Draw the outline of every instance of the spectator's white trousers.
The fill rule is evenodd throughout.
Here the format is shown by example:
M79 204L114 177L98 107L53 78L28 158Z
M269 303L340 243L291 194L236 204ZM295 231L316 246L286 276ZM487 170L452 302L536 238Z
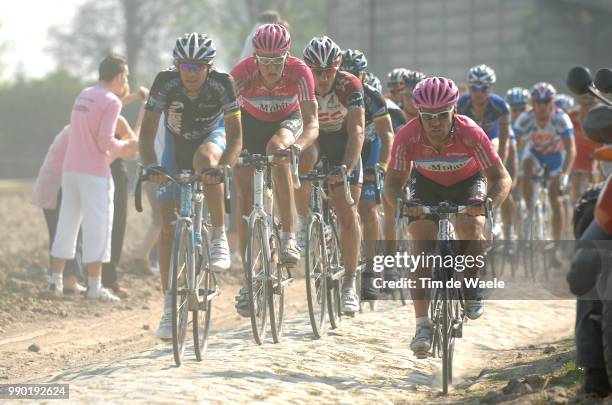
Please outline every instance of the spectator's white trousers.
M70 259L74 257L77 237L79 229L82 224L83 248L83 263L101 262L105 263L110 261L113 212L113 200L114 186L112 178L72 172L64 172L62 179L62 199L56 233L51 252L52 256L57 258Z

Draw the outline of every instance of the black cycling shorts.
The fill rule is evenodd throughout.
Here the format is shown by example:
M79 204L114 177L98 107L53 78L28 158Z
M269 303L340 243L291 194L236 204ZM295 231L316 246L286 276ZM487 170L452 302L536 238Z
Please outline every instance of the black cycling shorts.
M486 178L482 173L478 173L471 177L449 186L445 186L435 182L424 176L416 170L413 170L409 182L409 200L414 200L424 205L436 205L444 201L459 205L464 205L477 200L486 200L487 196L487 183ZM422 219L437 220L437 216L429 214ZM411 220L415 220L419 218L411 218Z
M301 135L303 129L303 123L300 110L297 110L286 117L279 121L263 121L256 118L249 114L246 110L242 109L241 114L241 118L243 137L243 150L247 150L251 154L257 154L266 155L266 147L270 139L281 127L290 130L293 134L295 140Z
M320 130L318 139L319 151L319 161L324 155L327 159L330 167L337 166L343 163L346 150L346 146L348 141L348 133L343 129L339 131L326 133L321 131ZM361 156L358 163L350 175L350 184L355 185L359 185L363 183L362 163Z

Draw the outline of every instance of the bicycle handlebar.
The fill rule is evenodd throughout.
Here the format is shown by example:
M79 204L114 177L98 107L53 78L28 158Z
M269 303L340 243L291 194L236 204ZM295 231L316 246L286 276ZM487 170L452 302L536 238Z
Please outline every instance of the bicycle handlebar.
M187 173L181 173L177 175L170 175L164 167L155 165L146 167L139 165L139 175L135 190L135 207L138 213L143 212L142 203L142 182L148 181L151 176L156 174L164 177L169 181L178 185L183 184L189 184L201 179L204 175L212 175L222 179L224 186L224 203L226 212L231 214L231 168L227 165L215 168L211 168L204 170L201 174Z
M323 173L316 170L304 175L299 176L299 179L306 181L314 181L327 180L331 176L335 175L339 172L343 178L343 188L347 204L351 206L355 205L355 202L351 195L350 190L350 184L348 180L347 168L346 165L341 165L330 168L327 173Z
M299 148L295 145L291 145L289 148L277 151L271 155L249 154L239 157L237 164L238 167L253 166L266 166L272 163L275 157L290 157L291 173L294 188L297 189L301 187L299 176L299 164L298 166Z

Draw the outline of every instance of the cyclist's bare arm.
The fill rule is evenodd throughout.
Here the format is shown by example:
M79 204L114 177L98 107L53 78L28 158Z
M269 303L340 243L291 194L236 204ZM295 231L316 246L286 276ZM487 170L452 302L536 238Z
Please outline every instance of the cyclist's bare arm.
M233 166L236 162L242 149L242 134L241 117L239 113L225 117L226 143L227 142L226 148L219 162L219 166L226 165Z
M380 163L386 166L389 160L393 141L393 130L391 118L389 114L388 114L374 120L374 124L377 134L381 140Z
M354 108L347 113L347 129L348 137L344 159L344 163L347 167L349 174L355 168L359 160L364 139L365 115L365 110L362 108Z
M576 154L575 143L573 136L565 136L560 139L563 143L566 153L566 155L563 167L563 174L569 174L573 165Z
M140 154L143 165L157 164L157 158L155 153L154 144L159 124L161 113L146 110L144 115L140 133Z
M486 177L488 186L487 197L492 199L493 207L495 208L501 205L508 195L512 185L512 180L503 163L500 160L498 163L484 170L483 173Z
M301 150L304 150L310 146L319 136L318 109L317 101L301 101L300 106L303 123L303 132L295 143L299 146Z
M504 164L508 156L509 144L510 124L508 118L508 117L503 116L499 118L499 148L498 153Z
M383 203L385 216L389 215L394 219L397 206L397 198L403 198L403 188L410 176L410 171L401 171L389 169L385 178L383 198Z

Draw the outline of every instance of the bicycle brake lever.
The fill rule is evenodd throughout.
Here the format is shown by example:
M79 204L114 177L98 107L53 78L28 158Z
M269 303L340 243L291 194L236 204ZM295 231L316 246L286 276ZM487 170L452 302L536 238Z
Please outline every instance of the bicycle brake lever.
M353 206L355 205L355 202L351 195L350 189L350 185L348 180L347 169L346 165L341 165L340 168L343 179L343 185L345 197L346 201L348 205Z
M140 213L143 211L142 204L141 192L142 184L143 170L143 166L139 164L138 167L138 173L139 171L138 179L136 184L134 197L135 199L135 207L136 211Z
M231 169L229 165L224 165L222 168L223 172L224 194L224 198L225 210L227 214L231 213L231 192L232 184Z
M291 156L290 154L291 162L291 172L293 181L294 189L298 189L301 188L301 185L299 177L299 169L298 160L300 148L297 145L293 144L290 147Z

